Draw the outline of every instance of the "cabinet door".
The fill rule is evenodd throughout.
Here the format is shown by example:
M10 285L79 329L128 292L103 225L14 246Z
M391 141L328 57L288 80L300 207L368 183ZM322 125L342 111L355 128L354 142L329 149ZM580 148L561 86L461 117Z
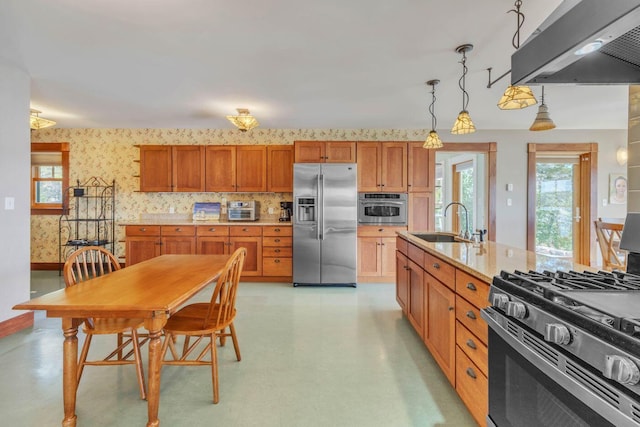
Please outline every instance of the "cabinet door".
M408 293L409 285L409 273L408 260L406 256L400 252L396 252L396 299L402 310L406 315L408 307L409 291Z
M271 146L267 146L268 166L267 187L267 191L274 192L293 192L293 171L294 151L292 145L275 145Z
M380 275L385 276L394 277L395 273L395 268L396 264L395 260L396 246L396 238L392 237L388 237L386 238L381 238L380 241Z
M202 192L205 188L205 155L204 146L192 146L187 145L183 146L172 146L172 165L173 191L178 192Z
M126 266L130 266L143 261L159 256L161 253L161 248L160 236L126 236Z
M145 192L168 192L172 191L172 147L167 145L163 146L159 145L143 145L139 147L140 151L140 191Z
M327 141L325 144L325 153L324 162L333 163L356 163L356 143L348 141Z
M380 239L375 237L358 237L358 249L357 253L358 269L358 276L375 277L380 276L380 268L381 264L380 255Z
M449 288L427 273L425 273L426 294L425 301L425 329L424 340L432 355L443 371L452 385L455 386L455 322L456 318L455 307L455 293Z
M267 189L266 179L267 175L267 154L265 146L237 146L236 161L236 175L237 191L246 192L265 192Z
M215 255L222 254L229 254L229 238L225 236L199 236L197 239L197 254Z
M169 236L165 237L161 237L162 247L161 254L195 254L196 252L195 237L177 236Z
M381 145L381 161L380 165L381 175L381 190L385 192L407 192L407 144L403 142L383 142Z
M434 230L434 204L433 193L429 192L424 193L409 193L408 202L408 231L430 231Z
M409 269L409 294L408 317L416 332L422 337L424 336L424 320L425 300L424 277L424 272L420 266L409 259L408 263Z
M294 158L296 163L317 163L324 162L325 156L325 144L321 141L294 141Z
M435 150L428 149L424 149L421 142L409 142L408 167L408 192L433 192L435 189Z
M357 147L358 187L358 192L375 192L380 191L380 171L379 167L380 163L380 144L376 142L358 142L356 146Z
M205 191L210 192L232 192L236 191L236 146L217 146L207 146L205 150Z
M240 247L245 247L247 250L247 255L245 259L242 275L242 277L247 276L262 276L262 237L248 237L230 237L229 240L230 246L229 253L232 253Z

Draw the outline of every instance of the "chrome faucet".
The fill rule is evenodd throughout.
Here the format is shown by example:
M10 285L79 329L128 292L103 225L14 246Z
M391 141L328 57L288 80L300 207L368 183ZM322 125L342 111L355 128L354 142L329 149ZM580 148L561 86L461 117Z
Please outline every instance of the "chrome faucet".
M444 208L444 212L443 216L446 217L447 209L452 205L458 205L462 207L464 209L465 213L465 229L460 231L459 236L460 237L464 239L470 240L468 211L465 205L459 202L454 201L450 203Z

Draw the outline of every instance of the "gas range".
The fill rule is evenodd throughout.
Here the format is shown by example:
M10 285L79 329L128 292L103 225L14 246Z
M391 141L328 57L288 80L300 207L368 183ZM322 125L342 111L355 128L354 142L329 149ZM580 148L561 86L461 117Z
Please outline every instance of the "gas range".
M504 271L495 277L490 288L489 299L491 306L482 310L482 316L493 330L531 361L565 388L576 395L590 395L589 399L583 399L588 405L601 411L608 411L613 407L611 415L620 419L616 425L640 425L640 275L621 272L532 271L526 272L516 271L511 273Z

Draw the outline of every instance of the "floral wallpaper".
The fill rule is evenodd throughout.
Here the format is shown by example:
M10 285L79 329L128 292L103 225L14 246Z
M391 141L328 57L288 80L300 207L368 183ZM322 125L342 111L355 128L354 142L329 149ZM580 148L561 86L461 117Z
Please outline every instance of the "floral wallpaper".
M116 181L116 223L140 219L141 215L166 213L174 206L176 214L189 214L195 202L215 202L225 198L229 200L256 200L260 202L261 216L266 216L269 208L273 208L275 213L279 213L279 201L292 200L292 193L140 193L138 179L139 163L134 160L139 159L138 145L251 145L292 144L296 140L392 141L423 140L428 132L424 129L406 130L380 129L257 129L244 133L234 130L206 129L77 129L49 128L31 132L31 142L68 142L70 146L70 182L73 186L78 179L81 183L96 175L108 182ZM33 215L31 219L31 263L49 263L58 262L58 215ZM124 257L124 227L116 227L116 256Z

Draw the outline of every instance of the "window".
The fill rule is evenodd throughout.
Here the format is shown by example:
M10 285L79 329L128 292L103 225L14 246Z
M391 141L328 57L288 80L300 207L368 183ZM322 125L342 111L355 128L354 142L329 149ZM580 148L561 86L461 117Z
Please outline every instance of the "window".
M62 214L63 206L67 205L68 199L65 190L69 184L69 143L31 143L31 214L54 215Z

